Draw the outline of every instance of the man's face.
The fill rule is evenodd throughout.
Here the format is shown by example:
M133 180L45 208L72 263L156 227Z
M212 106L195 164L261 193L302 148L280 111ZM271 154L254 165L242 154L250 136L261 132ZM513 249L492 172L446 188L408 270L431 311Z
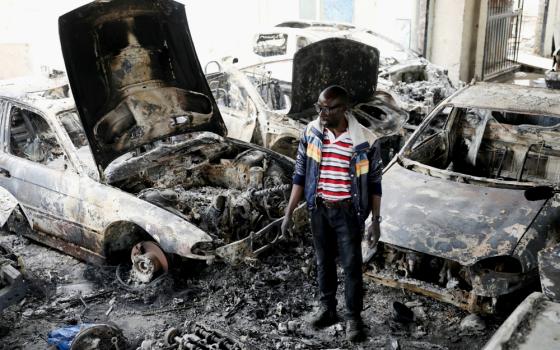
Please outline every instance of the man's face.
M321 92L318 101L316 105L319 111L320 121L323 126L329 128L336 128L342 121L345 117L346 106L342 103L338 97L329 96Z

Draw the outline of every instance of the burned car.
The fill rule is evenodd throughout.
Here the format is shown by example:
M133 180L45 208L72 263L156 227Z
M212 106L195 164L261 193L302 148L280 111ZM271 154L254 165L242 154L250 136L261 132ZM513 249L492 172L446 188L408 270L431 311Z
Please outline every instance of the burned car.
M291 60L295 53L310 44L328 38L347 38L377 48L380 54L379 76L377 90L381 91L390 92L398 97L399 108L410 114L410 130L414 129L434 106L457 90L447 75L447 71L433 64L413 51L404 47L398 43L379 33L366 29L346 24L310 21L290 21L281 23L267 31L257 34L254 41L258 41L261 35L268 37L278 36L285 37L288 43L293 42L306 43L297 45L296 51L288 50L280 54L273 50L274 54L269 54L258 59L246 58L249 63L244 63L244 58L239 58L241 69L250 77L261 92L264 100L275 110L284 108L286 96L290 97L291 69ZM260 57L258 49L264 44L262 40L254 45L256 55ZM279 42L275 39L272 43Z
M291 157L295 158L300 135L305 125L298 121L290 118L280 111L274 111L270 109L248 77L231 65L221 63L219 72L211 73L206 75L210 87L221 113L230 137L244 141L254 143Z
M294 161L272 151L227 137L227 131L200 66L189 32L183 5L169 0L131 1L92 2L60 17L59 26L63 54L76 106L70 99L48 99L27 94L0 98L3 143L0 155L0 185L14 197L17 204L13 209L14 224L29 224L33 230L26 233L33 239L89 262L99 263L132 255L134 268L141 281L149 281L157 272L168 268L168 256L207 260L238 253L240 248L249 255L247 238L258 230L265 241L277 233L275 223L283 213Z
M454 94L435 108L384 171L382 213L384 218L378 251L372 262L373 270L366 273L379 283L423 293L474 312L489 313L496 311L503 297L521 293L538 280L537 253L560 238L559 224L560 206L557 198L529 201L524 196L524 190L539 185L552 185L558 182L560 159L560 95L558 91L493 83L474 83Z
M355 104L351 110L359 122L370 129L375 135L384 140L392 140L392 136L399 134L408 119L408 114L399 108L396 96L390 92L376 91L379 62L379 53L376 48L356 41L344 38L328 38L308 45L297 52L293 60L293 77L289 86L289 99L285 93L279 93L268 100L283 101L281 106L272 107L263 100L262 95L269 92L262 91L263 85L256 84L246 72L240 71L228 64L219 64L220 72L207 74L207 79L231 136L246 141L250 141L294 158L296 154L300 135L306 124L318 116L313 107L321 90L332 84L337 84L347 87ZM389 160L400 147L383 147L387 152L384 160Z

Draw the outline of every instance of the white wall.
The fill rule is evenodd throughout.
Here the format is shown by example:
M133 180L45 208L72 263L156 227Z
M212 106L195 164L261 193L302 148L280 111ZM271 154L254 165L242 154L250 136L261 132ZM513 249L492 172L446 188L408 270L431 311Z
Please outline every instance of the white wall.
M546 18L545 37L544 35L543 50L542 55L545 57L550 57L552 54L552 48L553 36L555 43L555 48L558 48L560 45L560 0L550 0L548 10L548 14Z
M476 75L481 76L482 57L484 46L485 24L487 0L430 0L430 15L428 23L428 37L427 58L435 64L439 65L448 70L450 78L456 83L460 80L468 82Z
M31 72L39 73L41 65L45 65L60 69L64 67L62 62L60 44L58 38L58 16L88 2L87 0L61 0L51 1L29 0L0 0L0 44L24 44L29 45L29 64ZM8 47L3 45L4 48Z
M402 44L406 47L409 47L416 29L415 22L417 0L354 0L354 24L358 26L365 27L382 34ZM402 25L408 22L410 24L409 29Z
M254 33L262 27L272 26L286 20L297 19L299 12L299 0L245 0L241 1L219 0L180 0L186 7L187 16L193 39L202 64L208 60L228 55L234 55L251 49L251 40ZM90 2L90 0L0 0L0 44L29 44L29 71L40 74L42 65L58 69L64 69L64 67L58 35L58 17L73 9ZM7 51L1 51L8 46L0 46L0 54L8 55Z
M253 35L259 30L273 26L287 20L299 19L299 0L247 0L239 1L217 0L178 0L185 4L190 30L202 65L209 60L220 58L227 55L238 56L246 52L251 52Z
M0 43L0 80L15 78L31 74L33 70L32 65L30 61L29 46L28 44L10 43Z

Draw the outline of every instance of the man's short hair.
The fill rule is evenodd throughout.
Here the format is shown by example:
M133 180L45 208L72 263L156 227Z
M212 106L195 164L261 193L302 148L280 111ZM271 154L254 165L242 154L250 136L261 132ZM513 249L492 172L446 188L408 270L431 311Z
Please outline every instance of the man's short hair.
M324 97L333 98L337 98L345 105L349 105L350 103L350 97L348 91L343 87L339 85L331 85L324 89L322 93L326 96Z

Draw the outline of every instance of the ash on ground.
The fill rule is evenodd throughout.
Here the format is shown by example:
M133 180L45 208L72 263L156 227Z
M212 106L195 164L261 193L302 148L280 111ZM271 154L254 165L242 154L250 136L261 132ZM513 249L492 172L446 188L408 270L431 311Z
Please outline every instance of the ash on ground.
M0 313L0 349L48 349L46 338L49 331L66 325L93 322L100 323L111 322L122 329L127 340L129 349L159 349L174 348L164 344L171 328L178 329L179 335L185 324L203 325L205 331L220 334L247 349L310 349L333 348L368 349L374 348L399 349L470 349L482 347L507 315L484 317L485 327L464 327L461 321L469 315L456 307L404 291L384 287L365 281L364 319L366 326L367 338L363 343L351 344L345 340L343 322L322 330L314 330L308 326L307 321L318 306L318 290L312 245L308 237L299 237L297 241L283 242L261 258L236 267L218 263L209 266L192 261L175 264L169 275L163 276L150 288L139 290L121 283L115 278L117 267L92 266L16 235L3 232L0 236L0 242L6 244L22 257L25 263L25 274L31 288L25 299ZM390 307L396 300L408 306L416 313L414 321L406 324L393 321ZM343 276L339 269L338 309L341 316L344 310Z

